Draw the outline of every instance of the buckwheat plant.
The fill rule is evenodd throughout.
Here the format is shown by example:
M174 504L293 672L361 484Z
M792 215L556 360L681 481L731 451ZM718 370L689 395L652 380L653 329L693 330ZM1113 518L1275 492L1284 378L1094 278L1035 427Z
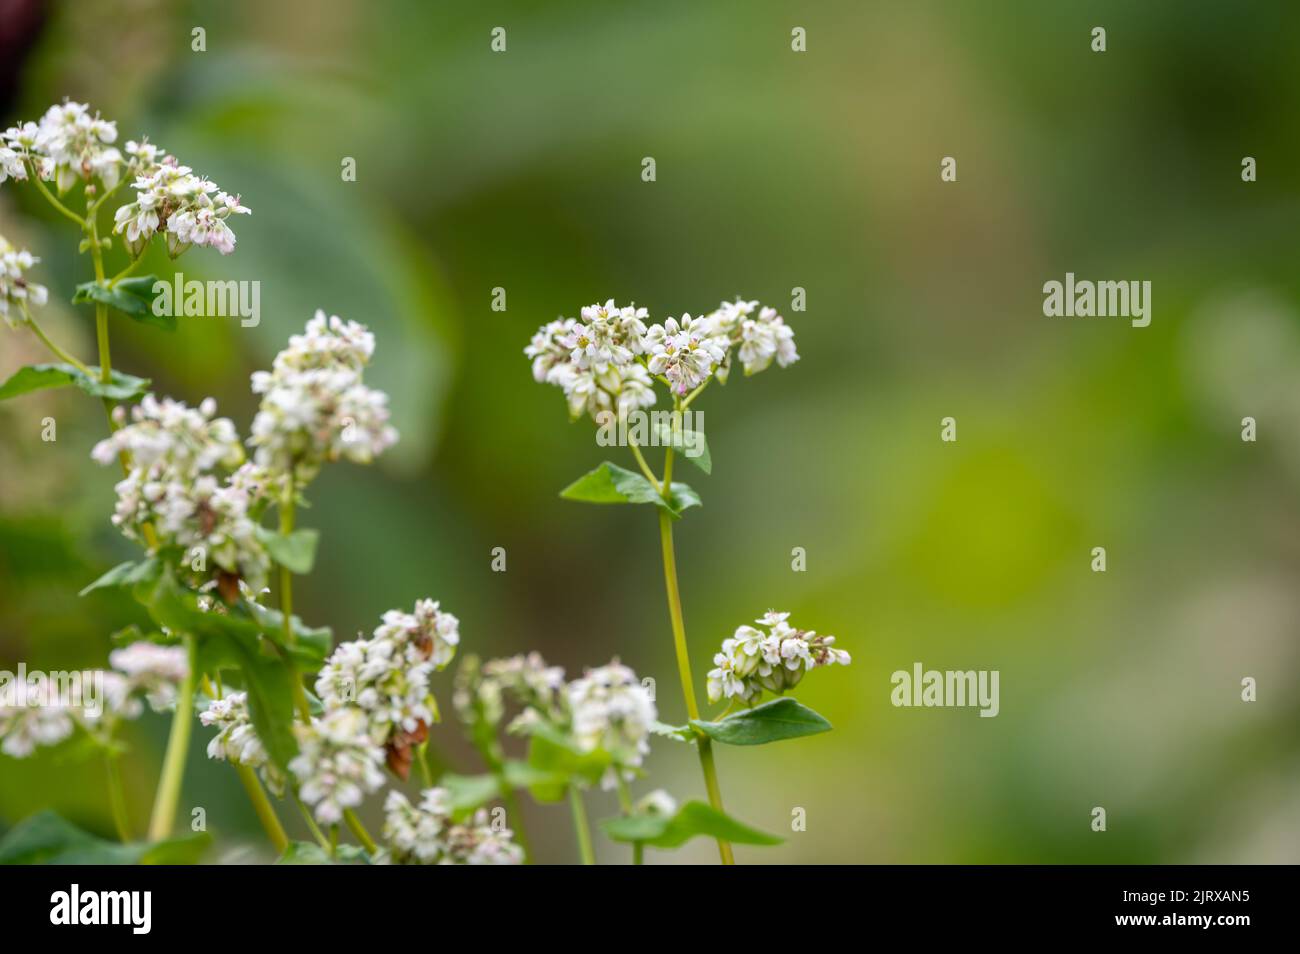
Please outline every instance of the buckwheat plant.
M171 712L172 724L145 842L102 846L98 860L192 860L203 840L171 838L195 713L214 732L207 754L234 766L274 847L288 860L378 860L382 851L352 810L386 783L405 780L413 755L438 717L428 678L450 662L459 639L458 620L432 600L420 600L412 612L388 611L371 639L341 644L325 666L331 643L329 629L308 627L292 610L292 577L312 569L318 534L295 526L296 509L323 466L336 460L369 463L396 441L384 395L363 382L376 342L365 326L319 312L251 384L261 401L246 442L210 398L193 407L149 392L149 382L111 368L109 314L174 327L174 321L153 315L153 277L130 278L156 238L173 258L198 245L229 255L237 242L229 220L250 211L237 199L143 138L117 149L117 126L82 104L66 102L4 132L0 152L0 183L30 187L77 228L80 251L90 256L95 280L79 285L72 300L95 305L98 369L75 357L48 337L37 320L49 291L32 276L38 259L0 237L0 314L11 329L31 331L58 360L22 369L0 386L0 400L70 383L104 402L111 431L90 453L95 461L122 469L111 523L142 549L141 558L116 566L84 589L128 588L149 619L148 632L134 626L119 637L108 670L81 674L103 689L94 707L67 685L15 684L0 699L0 752L18 758L77 737L108 759L111 812L123 843L133 838L119 773L118 726L150 709ZM494 826L490 838L452 825L439 861L516 861L509 830ZM290 844L266 789L296 804L316 844ZM36 816L43 844L74 843L82 861L95 839L55 818ZM382 857L403 862L434 857L394 843ZM338 824L345 823L361 847L338 845ZM103 221L113 197L125 188L135 194ZM111 278L107 264L115 253L125 260ZM318 672L314 698L303 679ZM20 824L10 836L20 844L28 834Z
M691 803L679 810L660 798L650 800L658 809L625 805L625 816L604 827L613 837L633 843L638 857L642 844L673 848L695 833L715 836L723 864L733 864L732 842L771 843L771 839L726 816L711 743L753 745L825 731L831 727L820 715L782 694L795 687L806 670L831 663L848 664L849 654L832 647L835 639L792 629L784 613L770 612L760 621L770 629L765 633L743 625L724 645L707 680L709 703L727 700L727 707L713 720L702 720L689 660L673 541L673 525L688 508L702 505L699 495L687 485L673 480L675 456L684 456L707 474L712 466L703 432L693 428L689 411L713 380L725 385L735 363L749 376L775 365L784 368L799 360L792 330L775 309L738 298L702 315L652 321L645 307L619 306L612 300L582 308L579 318L561 318L540 328L525 350L537 382L555 385L564 393L572 421L589 416L604 432L619 424L639 473L605 462L560 492L564 498L598 504L651 504L657 508L670 624L688 723L677 728L652 721L652 732L696 745L709 804ZM664 446L663 472L656 474L646 461L643 446ZM571 697L568 730L579 739L589 735ZM658 385L666 390L671 413L655 417L644 414L659 401ZM498 688L491 688L477 711L479 720L492 711ZM624 678L610 669L591 677L597 686ZM548 726L548 733L565 723L535 715L524 720ZM780 697L758 705L764 689ZM576 693L582 700L591 694L585 683ZM629 709L629 725L637 722Z

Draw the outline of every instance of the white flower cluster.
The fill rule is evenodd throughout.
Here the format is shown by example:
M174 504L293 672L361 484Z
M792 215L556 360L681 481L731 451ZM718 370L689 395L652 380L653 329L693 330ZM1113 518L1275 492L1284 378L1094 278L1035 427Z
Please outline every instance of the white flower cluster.
M239 469L245 457L233 424L226 418L214 418L215 402L208 398L195 409L175 400L147 395L132 409L130 422L96 445L91 457L104 466L122 458L130 461L130 471L116 486L118 498L112 520L130 539L143 540L145 523L154 527L159 547L178 546L185 551L183 566L193 566L196 548L220 570L241 579L256 592L263 587L271 562L257 536L257 522L250 512L256 500L256 484L243 469L223 478L216 469Z
M429 675L446 667L453 657L460 638L458 618L441 610L438 602L427 599L418 601L412 613L395 610L388 611L370 639L359 639L340 644L320 672L314 687L327 711L346 708L360 713L368 740L384 749L388 766L403 779L407 777L413 757L412 748L425 740L429 726L439 718L429 686Z
M365 713L354 707L328 709L320 718L314 718L310 726L295 724L300 753L289 762L289 769L300 782L299 798L313 807L315 816L322 824L338 824L346 810L360 805L366 795L379 789L386 781L382 770L384 751L368 736Z
M70 736L76 727L72 710L61 697L51 704L43 688L34 684L15 683L7 688L5 700L0 700L0 752L14 758L28 758L38 747L55 746Z
M240 202L239 198L223 191L212 181L194 174L190 167L178 164L174 157L161 155L151 144L134 144L136 155L145 169L131 184L137 193L136 200L120 207L115 214L114 233L124 234L124 241L133 256L138 257L151 237L161 230L165 233L169 255L176 257L193 245L213 247L224 255L232 253L237 239L226 220L233 214L250 214L251 210Z
M587 670L583 677L575 680L566 687L566 697L571 716L571 730L578 747L586 753L600 749L609 754L614 765L602 781L603 787L610 788L618 782L616 772L621 772L625 778L631 778L649 750L648 736L657 716L656 706L648 690L640 683L632 670L615 660L608 665Z
M693 318L689 314L648 325L646 308L620 307L612 301L583 308L580 319L563 318L545 325L534 335L524 354L532 360L534 380L559 386L565 393L572 418L613 410L621 417L634 410L655 404L654 380L663 379L677 396L685 395L715 376L724 382L729 373L732 349L739 347L737 354L747 376L765 369L775 360L782 368L799 360L792 331L775 309L750 301L723 302L714 312Z
M49 297L45 286L29 281L24 274L40 260L26 250L13 247L4 237L0 235L0 317L12 328L24 320L28 306L43 306Z
M79 724L89 730L123 719L136 719L143 711L142 695L156 712L174 707L179 685L188 673L188 661L185 649L141 641L111 652L109 658L113 670L96 670L80 673L80 685L75 696L71 679L52 686L47 675L44 679L9 683L0 699L0 752L16 758L28 757L39 747L57 745L70 736ZM100 687L103 691L97 701L87 696L91 685Z
M266 764L268 756L252 725L248 708L246 691L229 692L222 698L212 700L200 715L200 722L205 726L218 727L218 734L209 741L206 752L210 758L256 767Z
M84 104L69 101L50 107L38 123L26 122L5 130L0 149L0 184L8 178L27 179L31 170L43 181L54 181L61 194L80 181L112 192L126 176L137 193L135 200L116 209L113 232L124 235L124 242L133 256L138 258L154 233L165 233L169 253L175 257L193 245L209 246L227 255L234 250L236 238L226 221L233 215L251 213L238 197L225 192L210 180L194 174L192 169L147 140L126 142L124 156L114 145L118 136L116 124L93 112Z
M361 375L374 350L374 336L362 325L317 311L302 334L291 337L288 348L276 356L272 370L254 373L251 389L263 397L252 427L251 445L256 448L256 462L268 470L292 474L297 486L301 487L315 477L324 461L345 458L360 463L368 463L397 440L397 433L388 423L387 395L364 385Z
M383 831L386 849L379 861L401 864L482 865L522 864L524 851L513 840L511 830L491 827L487 810L480 809L469 824L457 824L452 817L450 794L444 788L431 788L424 791L419 806L413 806L401 792L390 792L385 803L385 820Z
M20 154L4 143L8 141L0 137L0 185L10 177L20 181L27 177L26 167Z
M468 724L480 719L495 726L503 716L507 697L525 708L530 707L557 718L565 682L563 667L548 665L538 652L491 660L478 668L476 659L468 658L458 674L457 689L453 701L462 720Z
M372 637L342 643L321 670L315 688L325 706L356 705L367 713L372 738L379 744L386 744L396 728L412 734L436 720L428 685L429 675L449 663L459 642L458 621L454 615L440 611L437 601L420 600L412 614L392 609L383 615L384 623L375 630Z
M748 625L739 626L733 636L723 641L721 651L714 656L715 667L707 675L707 693L710 703L725 698L735 698L751 703L765 690L779 694L795 687L806 672L818 667L836 664L848 665L851 660L849 653L834 647L835 637L819 635L812 631L797 630L787 623L789 613L770 611L756 621L768 631Z
M207 753L209 758L247 766L258 770L270 790L278 796L285 791L285 776L271 761L251 722L246 692L236 691L211 701L200 715L200 721L205 726L218 728L218 733L208 742Z
M54 180L60 192L65 192L79 181L88 182L98 180L106 190L119 184L124 158L113 145L118 135L115 123L103 119L97 112L92 114L87 105L66 101L49 108L38 123L27 122L7 129L3 135L6 148L0 152L0 182L8 175L16 179L27 179L26 163L30 163L42 180Z
M127 679L125 690L131 694L143 694L153 711L164 711L174 707L179 684L186 678L189 668L186 649L179 646L165 646L146 641L138 641L128 646L110 651L109 664Z

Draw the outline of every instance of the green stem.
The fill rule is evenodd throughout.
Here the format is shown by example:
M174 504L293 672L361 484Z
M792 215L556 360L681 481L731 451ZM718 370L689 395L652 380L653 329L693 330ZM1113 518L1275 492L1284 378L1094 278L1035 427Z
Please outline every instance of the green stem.
M508 785L503 776L498 776L503 800L511 825L515 841L523 852L525 864L531 864L532 852L521 809L514 792Z
M372 855L377 853L378 847L352 809L344 809L344 819L349 828L368 853Z
M259 820L278 854L282 854L288 846L288 837L253 768L243 764L235 764L234 768L247 793Z
M197 678L197 643L193 635L185 635L188 652L188 668L179 690L161 776L154 803L149 830L150 841L156 841L165 838L171 833L180 793L194 715L194 701Z
M50 339L24 308L24 314L29 325L41 342L57 357L66 363L73 366L88 378L93 378L94 376L89 367L56 344Z
M664 572L677 664L689 718L693 720L700 718L690 666L676 568L672 531L672 519L667 511L661 509L659 513ZM722 798L711 746L711 740L701 736L696 743L710 805L719 812L723 811ZM730 844L719 837L717 841L723 865L735 864ZM670 478L672 449L667 452L665 467L665 484Z
M295 792L293 795L293 799L311 833L319 845L332 855L335 847L327 839L307 807Z
M685 411L691 404L702 392L713 379L712 375L692 391L680 404L678 410Z
M625 815L629 815L633 813L632 801L630 791L627 782L623 777L620 771L616 769L617 781L617 792L620 805L622 811Z
M630 790L627 782L616 768L618 786L617 790L621 809L624 815L632 815L634 810ZM642 842L632 842L632 856L634 865L643 865L643 854L644 846Z
M507 811L516 842L524 852L524 864L530 864L532 856L531 848L522 813L513 789L506 778L503 757L494 733L489 739L476 734L475 745L492 775L497 779L499 790ZM421 749L427 749L427 743Z
M65 206L48 188L41 179L37 172L33 169L33 173L30 177L41 193L58 212L75 223L84 230L86 226L86 220L77 215Z
M107 319L107 307L101 303L96 303L96 327L97 341L100 360L100 380L104 385L111 382L111 362L109 338Z
M279 571L280 608L282 615L284 641L286 648L293 646L295 639L291 619L293 610L292 591L292 573L281 563ZM293 532L295 521L295 491L293 469L295 465L291 464L284 496L280 509L280 532L286 535ZM285 658L290 673L292 690L295 704L304 724L311 725L311 711L297 666L287 654Z
M101 382L107 384L111 379L111 359L110 355L107 305L96 301L96 328L101 370ZM94 269L97 282L103 284L105 277L102 248L100 247L96 222L92 217L83 224L87 232Z
M434 787L434 780L428 758L428 741L426 740L417 747L417 758L420 769L422 779L426 787Z
M595 863L587 817L581 794L576 786L569 785L569 797L580 857L583 865L594 865Z
M105 756L108 779L108 789L111 811L119 840L125 843L131 841L129 818L127 813L118 755L112 752L106 752Z
M629 440L629 447L635 458L643 474L652 485L657 493L663 495L664 492L659 481L649 467L637 444Z
M123 269L108 281L108 286L111 288L124 278L131 274L142 262L143 256L133 260Z
M100 207L113 195L120 189L127 180L126 176L122 176L113 188L107 190L87 208L87 218L96 218Z

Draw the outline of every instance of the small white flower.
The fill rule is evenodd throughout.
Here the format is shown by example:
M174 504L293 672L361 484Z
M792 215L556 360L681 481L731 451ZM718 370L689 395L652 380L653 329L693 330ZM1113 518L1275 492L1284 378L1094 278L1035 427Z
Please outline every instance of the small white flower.
M710 702L715 702L722 698L738 697L742 699L748 698L751 692L743 677L736 669L734 656L726 651L727 647L724 642L724 651L714 654L714 668L707 673L706 680L707 696Z
M662 789L657 789L647 794L637 801L635 808L636 813L659 815L669 817L676 814L678 805L675 799L666 791Z

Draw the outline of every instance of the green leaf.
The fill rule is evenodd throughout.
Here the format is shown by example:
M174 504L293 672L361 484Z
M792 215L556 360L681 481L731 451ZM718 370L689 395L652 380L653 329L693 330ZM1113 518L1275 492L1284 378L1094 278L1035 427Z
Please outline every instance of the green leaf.
M536 787L563 785L567 784L567 776L561 772L540 768L527 762L512 759L504 761L503 770L505 784L511 789L532 789Z
M495 775L488 774L469 776L446 772L439 780L439 785L447 790L450 796L453 817L459 820L469 816L476 810L500 795L499 781Z
M816 734L830 730L832 726L824 717L790 697L783 697L749 709L743 710L716 722L692 720L691 724L714 740L731 745L755 745Z
M674 816L668 816L646 813L602 820L599 825L612 840L622 842L639 842L651 847L673 849L698 836L717 838L738 844L773 845L782 843L783 839L759 831L736 820L704 803L692 801L682 806Z
M83 596L92 591L104 588L128 586L155 578L160 569L158 562L154 557L143 561L127 561L116 566L82 589L78 595Z
M294 637L292 645L286 646L284 642L283 612L252 603L242 602L231 610L237 619L250 618L259 634L286 652L306 673L314 673L320 669L332 646L332 630L328 627L309 627L296 615L290 616L290 627Z
M362 847L343 844L336 847L333 858L328 852L315 842L294 841L289 843L285 850L275 863L279 865L324 865L347 864L370 864L370 857Z
M134 399L148 391L150 381L113 370L108 384L101 382L98 376L89 377L72 365L63 363L52 363L28 366L19 370L0 386L0 400L43 389L62 387L73 384L92 396L122 401Z
M670 447L706 474L711 474L711 457L704 432L682 427L680 421L676 422L661 420L657 429L657 439L660 446Z
M171 865L196 864L209 846L211 839L209 834L203 832L172 838L144 845L145 850L138 863L149 865Z
M205 673L234 667L242 674L252 722L259 738L275 764L283 769L298 750L292 728L294 715L293 678L286 658L273 645L281 632L275 626L284 619L280 613L242 602L223 611L205 611L198 608L197 595L178 585L169 569L150 587L136 590L155 622L171 630L191 634L198 642L198 670ZM328 630L304 630L287 654L296 659L316 660L317 667L329 643ZM290 618L296 629L301 625L294 616Z
M22 821L0 839L0 864L86 864L109 865L150 864L195 864L210 842L210 835L203 833L149 843L143 842L121 843L104 840L77 827L52 811L45 810Z
M526 786L534 799L541 803L555 802L564 798L569 784L590 785L599 780L609 766L609 755L598 749L589 753L582 753L576 750L564 734L545 724L532 727L527 762L541 776Z
M257 536L275 562L298 575L305 575L311 572L314 562L320 532L313 529L300 529L287 534L278 532L262 527L257 527Z
M154 290L154 285L158 280L156 276L150 275L123 279L110 287L107 283L89 282L78 285L72 300L73 304L88 303L99 303L107 305L140 322L171 330L175 330L177 322L174 315L158 315L154 313L153 304L157 294Z
M696 730L690 725L672 726L656 720L650 724L650 731L657 735L678 741L691 742L695 741L697 734Z
M333 863L326 851L314 842L291 841L275 863L279 865L327 865Z
M560 492L560 497L581 502L604 504L633 503L638 504L653 504L667 511L674 517L679 517L686 508L702 505L700 498L687 484L676 482L672 483L668 500L664 499L645 476L625 469L609 462L605 462L584 475Z

